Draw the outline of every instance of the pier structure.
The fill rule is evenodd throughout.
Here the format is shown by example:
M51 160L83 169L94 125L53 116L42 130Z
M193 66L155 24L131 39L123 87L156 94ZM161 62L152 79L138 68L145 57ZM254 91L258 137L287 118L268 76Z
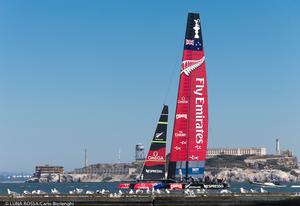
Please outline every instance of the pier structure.
M183 205L188 206L192 205L205 206L258 206L283 206L300 205L300 195L293 193L268 193L246 194L237 193L233 194L204 194L191 196L180 193L181 194L163 194L159 195L147 194L136 194L128 195L130 194L116 195L109 194L101 195L49 195L45 196L39 195L32 195L20 197L8 196L0 196L0 205L11 206L18 206L22 205L31 206L74 206L87 205L100 206L117 205L130 206L134 205L145 206L167 206L171 205L175 206Z

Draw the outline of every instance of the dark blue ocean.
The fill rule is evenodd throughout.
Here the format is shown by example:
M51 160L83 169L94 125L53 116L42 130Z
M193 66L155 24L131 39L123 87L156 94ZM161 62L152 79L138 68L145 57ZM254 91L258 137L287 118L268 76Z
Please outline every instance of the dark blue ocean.
M105 189L111 192L118 192L117 185L120 183L118 182L109 183L105 182L99 183L0 183L0 195L7 195L7 189L22 194L24 190L30 191L37 190L41 190L45 192L50 193L51 189L55 188L63 194L67 194L76 188L84 189L84 194L88 190L93 191ZM244 183L232 182L229 190L233 192L240 192L240 188L242 187L247 190L253 189L259 191L260 191L261 186L253 185L248 183ZM300 183L287 183L285 187L278 187L274 188L268 187L263 188L269 192L300 192L300 188L294 188L290 186L295 185L300 185Z

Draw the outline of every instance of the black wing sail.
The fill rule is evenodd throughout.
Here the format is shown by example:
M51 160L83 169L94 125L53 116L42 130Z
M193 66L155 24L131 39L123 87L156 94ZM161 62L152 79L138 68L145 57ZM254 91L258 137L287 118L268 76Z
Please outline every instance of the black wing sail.
M154 180L165 179L165 175L166 155L166 140L167 136L168 114L168 106L164 105L163 109L158 122L157 125L151 144L148 154L145 160L140 179L147 180Z

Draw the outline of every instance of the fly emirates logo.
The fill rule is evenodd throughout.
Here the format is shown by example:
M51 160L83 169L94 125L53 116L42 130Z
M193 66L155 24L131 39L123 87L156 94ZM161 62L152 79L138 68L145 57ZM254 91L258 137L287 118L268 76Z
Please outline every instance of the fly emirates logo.
M203 92L205 85L205 79L203 78L196 78L196 83L194 93L196 95L195 100L195 124L196 140L196 144L203 144L204 142L203 137L204 139L204 132L203 128L204 124L204 119L206 118L204 114L204 107L203 109L206 100L205 100Z

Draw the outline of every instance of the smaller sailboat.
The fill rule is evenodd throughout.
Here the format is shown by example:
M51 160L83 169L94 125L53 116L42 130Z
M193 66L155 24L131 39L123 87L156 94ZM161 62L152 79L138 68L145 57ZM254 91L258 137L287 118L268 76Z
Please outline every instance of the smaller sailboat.
M288 185L282 185L279 181L275 180L270 181L263 182L257 181L249 181L250 184L258 185L264 187L285 187Z
M152 140L151 145L146 158L144 162L143 168L139 177L137 181L133 182L128 182L120 183L118 186L119 189L152 189L156 185L162 182L165 178L166 168L165 169L166 161L166 142L167 136L168 114L168 106L164 105Z

